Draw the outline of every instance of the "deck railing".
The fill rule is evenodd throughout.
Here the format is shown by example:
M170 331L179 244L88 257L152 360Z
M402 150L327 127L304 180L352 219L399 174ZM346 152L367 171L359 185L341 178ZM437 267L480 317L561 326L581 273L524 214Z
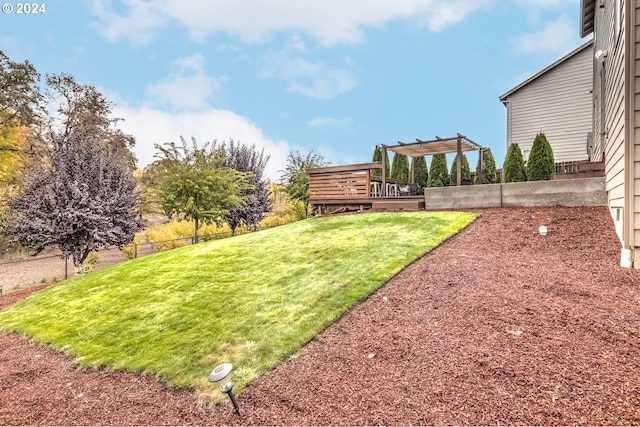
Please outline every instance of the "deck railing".
M601 177L605 175L605 167L604 162L574 161L570 162L562 162L556 163L556 171L552 179L571 179L578 178Z

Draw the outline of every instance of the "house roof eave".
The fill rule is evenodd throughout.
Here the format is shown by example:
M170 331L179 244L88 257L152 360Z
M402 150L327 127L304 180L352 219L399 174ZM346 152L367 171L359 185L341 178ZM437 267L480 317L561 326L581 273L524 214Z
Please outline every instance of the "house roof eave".
M553 63L532 76L516 86L499 97L499 99L502 103L506 105L508 97L530 83L558 66L576 55L581 52L585 49L591 47L593 43L593 38L582 45Z

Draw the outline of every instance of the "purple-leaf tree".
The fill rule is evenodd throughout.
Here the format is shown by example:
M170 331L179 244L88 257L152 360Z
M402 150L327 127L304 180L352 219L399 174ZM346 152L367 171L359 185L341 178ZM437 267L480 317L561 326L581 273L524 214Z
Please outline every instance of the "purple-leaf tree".
M49 246L58 246L65 258L71 256L75 267L79 268L90 253L101 248L120 247L132 241L135 233L141 229L141 222L135 218L138 201L135 179L130 171L117 156L106 151L103 144L91 140L91 136L72 133L65 135L52 135L52 144L48 166L28 177L24 193L9 202L12 220L4 232L14 240L26 244L32 251L32 255L36 255Z
M255 229L264 217L265 213L269 212L272 208L272 203L266 181L263 176L265 167L270 157L264 154L264 148L258 151L254 145L248 146L232 141L225 148L226 158L225 165L238 171L248 173L248 181L251 186L242 190L240 194L244 201L244 205L230 210L225 218L227 223L231 229L233 235L235 235L237 227L241 225Z

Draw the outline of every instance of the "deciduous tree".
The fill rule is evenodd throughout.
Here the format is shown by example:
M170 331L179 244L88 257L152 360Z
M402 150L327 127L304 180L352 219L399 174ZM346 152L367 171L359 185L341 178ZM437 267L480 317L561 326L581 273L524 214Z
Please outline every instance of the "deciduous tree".
M80 136L72 132L66 135L54 134L51 139L51 153L47 166L28 177L24 193L9 202L12 212L11 221L4 231L15 240L22 242L37 254L49 246L57 246L65 257L71 256L75 267L79 268L90 253L100 248L119 247L132 241L135 233L142 228L136 217L136 208L138 200L135 190L136 183L130 171L119 158L107 152L98 141L81 140Z
M285 169L282 173L281 177L285 185L285 189L291 200L299 202L302 204L304 211L304 218L308 217L310 208L310 198L308 169L327 166L328 164L321 155L312 153L312 151L303 156L298 150L296 153L290 152L287 159L287 164Z
M149 181L153 182L155 197L165 213L170 217L174 215L194 222L194 240L197 244L199 238L198 234L200 222L222 224L231 211L243 206L242 192L252 188L248 181L248 174L225 166L225 156L224 147L208 142L200 147L193 137L190 145L181 137L181 146L174 143L156 144L158 160L152 169L154 175Z
M249 183L252 187L242 190L240 194L244 201L243 205L237 208L230 210L226 217L226 221L231 229L232 235L235 235L236 229L241 224L246 226L255 228L262 220L265 214L271 210L272 204L266 181L263 176L265 167L270 157L264 154L264 149L258 151L254 145L248 146L236 143L232 140L225 147L225 152L226 158L225 165L238 171L247 173Z
M113 109L113 103L108 99L94 86L78 83L73 75L64 73L59 74L48 74L45 79L48 86L46 93L49 103L56 105L59 123L53 120L50 124L54 129L61 129L62 134L88 135L97 137L99 142L109 150L117 155L134 171L136 160L135 156L131 150L135 144L135 138L116 128L117 124L124 119L112 117Z
M40 79L40 75L32 64L27 61L23 63L12 62L1 50L0 52L0 112L4 112L0 117L0 127L8 124L12 126L25 126L37 123L43 111L42 106L43 98L38 85Z

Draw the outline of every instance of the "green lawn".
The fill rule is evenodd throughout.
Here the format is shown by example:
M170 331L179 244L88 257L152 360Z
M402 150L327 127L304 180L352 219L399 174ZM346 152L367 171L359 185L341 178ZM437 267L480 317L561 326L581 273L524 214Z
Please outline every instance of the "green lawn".
M477 215L469 213L419 213L366 214L312 219L225 240L213 241L174 250L135 260L63 282L39 292L0 313L0 330L20 332L77 357L81 366L103 366L157 374L173 386L194 387L201 398L220 396L206 378L212 368L223 362L233 362L238 392L251 381L294 353L320 331L383 284L405 266L469 224Z

